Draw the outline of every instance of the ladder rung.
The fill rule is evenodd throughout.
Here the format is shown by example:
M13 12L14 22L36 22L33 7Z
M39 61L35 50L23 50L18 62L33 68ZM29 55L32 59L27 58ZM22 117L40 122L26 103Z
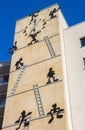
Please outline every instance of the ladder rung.
M39 93L40 92L36 91L36 94L39 95Z
M18 78L22 76L22 75L21 73L18 77Z
M22 78L18 78L16 82L20 80Z
M39 101L40 97L40 96L38 96L37 98Z
M37 93L36 96L39 97L40 97L39 93Z
M42 114L45 112L41 111L39 112Z
M40 112L40 114L44 114L44 112L39 110Z
M19 82L14 83L17 85L18 83Z
M38 105L42 104L38 102Z
M37 100L38 104L41 104L41 100Z
M40 96L39 92L37 92L36 95L39 96Z
M38 108L40 109L41 110L42 110L42 106Z
M40 95L37 95L37 98L40 98Z
M35 89L35 91L38 91L38 89Z

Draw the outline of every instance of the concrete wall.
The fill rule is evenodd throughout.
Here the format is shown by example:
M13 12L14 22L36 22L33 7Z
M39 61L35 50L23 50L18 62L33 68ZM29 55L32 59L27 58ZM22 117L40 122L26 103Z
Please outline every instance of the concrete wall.
M73 130L84 130L85 128L85 115L84 117L85 109L85 73L83 61L83 57L85 57L85 47L81 47L80 38L85 37L85 22L78 24L69 28L65 30L64 31L64 38L65 48L66 64L67 70L68 82L69 92L70 100L71 112L72 118Z

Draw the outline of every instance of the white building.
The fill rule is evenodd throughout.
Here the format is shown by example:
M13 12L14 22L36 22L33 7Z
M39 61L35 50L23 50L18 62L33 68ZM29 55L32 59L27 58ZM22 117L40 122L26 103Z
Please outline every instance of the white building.
M66 90L68 87L67 94L67 99L69 99L69 103L71 115L72 130L84 130L85 128L85 115L84 117L85 109L85 22L83 22L68 28L64 30L63 36L64 42L63 40L64 48L64 62L65 72L67 80L67 86Z

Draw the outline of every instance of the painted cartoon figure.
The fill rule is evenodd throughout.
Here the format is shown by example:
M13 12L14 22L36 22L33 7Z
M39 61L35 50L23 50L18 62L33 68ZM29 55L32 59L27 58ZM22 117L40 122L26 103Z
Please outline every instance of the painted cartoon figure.
M28 42L28 45L32 45L30 44L38 42L37 38L36 40L37 35L42 31L39 31L33 34L31 34L28 36L32 38L32 40L29 44Z
M17 42L16 40L13 46L14 47L7 49L9 50L8 53L12 55L13 55L15 50L17 50Z
M48 123L51 123L54 119L54 114L56 114L56 118L60 118L59 119L63 117L63 116L64 115L60 114L64 112L64 109L59 109L61 108L56 106L58 105L56 103L52 105L52 108L49 113L46 114L51 116L51 118Z
M32 112L30 112L26 114L25 110L24 109L21 113L21 115L17 121L14 123L19 123L18 129L17 127L16 130L18 130L21 126L24 121L24 126L30 125L29 124L29 120L27 123L27 118L30 117L28 116L32 114Z
M15 67L16 65L16 70L20 68L20 67L24 65L22 62L23 59L21 58L16 62Z
M50 68L48 74L47 73L48 80L47 84L51 83L51 79L53 79L53 83L54 82L59 80L54 78L56 77L54 76L55 74L55 70L54 72L52 68Z

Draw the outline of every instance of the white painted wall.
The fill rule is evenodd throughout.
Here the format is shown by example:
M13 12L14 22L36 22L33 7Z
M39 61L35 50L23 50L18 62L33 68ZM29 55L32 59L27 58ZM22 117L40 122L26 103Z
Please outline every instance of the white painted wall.
M65 53L64 38L64 30L68 28L67 22L66 22L62 13L60 9L59 14L59 18L60 32L60 39L61 47L62 53L61 51L62 57L63 69L64 79L64 83L65 87L64 85L65 89L65 96L66 100L65 98L66 102L66 107L67 111L66 109L67 118L67 122L68 126L67 125L68 129L69 130L73 130L72 127L71 111L70 100L69 93L68 82L67 69L66 64Z
M81 38L85 36L85 22L83 22L81 23L64 30L64 42L65 59L67 74L68 84L69 94L70 104L72 119L73 130L85 130L85 71L82 58L85 57L85 47L81 48L80 39Z

